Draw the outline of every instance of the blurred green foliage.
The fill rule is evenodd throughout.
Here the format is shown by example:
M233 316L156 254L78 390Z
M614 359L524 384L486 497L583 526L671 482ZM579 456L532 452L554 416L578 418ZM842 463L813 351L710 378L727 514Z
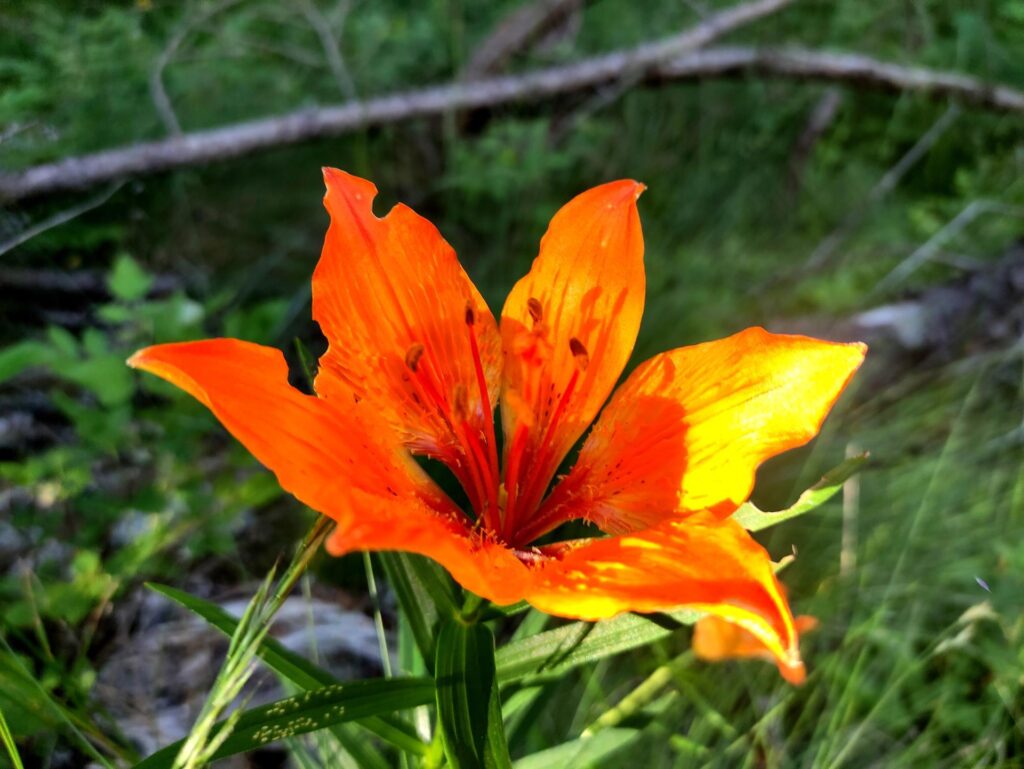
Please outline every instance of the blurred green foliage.
M373 179L382 191L378 212L403 199L440 226L496 311L513 282L526 270L549 217L567 198L593 183L628 175L649 185L640 206L647 240L648 307L635 358L790 316L843 316L951 279L1002 256L1024 229L1024 135L1021 117L963 108L891 192L872 203L872 189L943 116L948 106L926 98L843 88L837 113L804 159L795 150L825 86L747 77L566 97L553 104L504 107L479 116L421 120L123 185L107 203L4 254L5 268L95 272L105 276L104 299L74 300L78 324L51 320L64 298L5 296L0 326L0 395L46 401L48 437L1 455L4 536L17 541L18 563L0 563L0 664L0 709L33 756L85 755L75 730L117 755L132 752L90 700L110 607L151 577L172 580L211 561L239 581L267 566L236 543L248 524L278 508L300 521L304 515L192 399L123 365L144 344L227 334L289 349L297 336L319 351L320 336L309 320L309 281L325 227L318 168L332 164ZM805 650L813 675L800 691L780 685L773 670L751 663L680 669L628 757L652 766L1023 766L1024 678L1024 400L1021 355L978 350L965 362L867 371L870 386L853 394L814 448L772 465L758 493L783 504L841 458L848 441L872 452L875 464L860 480L855 569L839 573L844 520L839 501L772 534L767 540L776 556L799 549L785 577L797 608L822 619ZM169 42L181 36L161 75L177 119L186 131L341 101L345 92L299 2L51 2L0 6L0 159L9 169L165 135L150 80ZM734 35L728 41L857 51L898 62L958 70L1024 89L1024 12L1018 0L810 0ZM514 2L315 2L337 42L356 94L370 96L452 79ZM569 740L658 665L678 655L687 640L677 638L646 653L591 667L555 687L509 737L514 757ZM643 4L601 0L585 4L579 28L517 57L511 68L523 70L652 39L696 22L695 8L724 8L725 2ZM1005 206L974 220L907 281L876 292L883 277L976 200ZM76 201L58 197L0 209L0 242ZM853 221L837 249L812 270L806 264L824 240ZM350 572L324 566L320 576L351 581ZM599 766L621 766L621 750Z

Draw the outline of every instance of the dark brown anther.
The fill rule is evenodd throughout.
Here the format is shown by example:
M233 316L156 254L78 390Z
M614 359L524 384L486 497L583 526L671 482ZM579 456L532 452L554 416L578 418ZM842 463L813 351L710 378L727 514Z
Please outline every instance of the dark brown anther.
M407 351L405 357L405 364L411 371L416 372L420 360L425 352L425 346L421 343L414 343Z
M589 364L589 354L584 344L577 337L571 337L569 344L570 350L578 367L581 371L585 371Z
M461 420L465 420L468 415L468 402L467 389L461 382L456 384L454 392L453 405L453 410L456 416Z
M473 326L475 323L475 313L471 303L467 302L465 310L465 321L468 326Z
M527 302L527 309L535 327L539 323L540 323L543 317L543 308L540 301L534 297L530 297Z

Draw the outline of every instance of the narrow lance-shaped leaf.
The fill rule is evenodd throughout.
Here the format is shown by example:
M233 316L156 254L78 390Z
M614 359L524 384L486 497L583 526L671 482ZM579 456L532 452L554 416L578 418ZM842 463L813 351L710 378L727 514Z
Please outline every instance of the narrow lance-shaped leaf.
M630 728L614 728L599 733L593 736L569 741L524 757L514 762L513 769L547 769L551 767L574 767L623 766L619 761L606 763L602 762L616 755L641 737L641 730Z
M397 552L380 553L379 558L384 567L389 582L396 595L402 610L402 620L407 622L428 670L432 669L435 657L435 640L442 622L458 613L455 590L450 579L437 564L422 556Z
M438 718L446 756L453 769L510 769L511 765L502 722L494 655L494 638L489 628L480 624L469 625L454 617L442 625L437 641L437 655L435 667Z
M654 614L627 614L598 623L575 622L507 644L496 652L497 673L499 681L506 682L530 676L559 676L576 667L652 643L664 638L684 626L693 624L701 616L700 612L683 609L670 612Z
M764 512L748 501L733 514L733 519L750 531L762 530L807 513L822 505L840 491L844 483L867 464L869 457L867 452L848 459L825 474L817 483L805 490L791 507L777 512Z
M309 690L340 684L339 680L330 673L283 646L272 638L265 638L261 643L257 654L266 665L296 686ZM146 583L149 588L165 596L200 616L221 632L230 637L237 626L238 620L217 605L174 588L153 583ZM422 754L426 747L407 723L396 717L385 715L356 719L360 725L376 734L386 741L408 752Z
M211 759L217 759L254 749L290 737L329 727L336 724L427 704L434 698L433 682L425 678L357 681L329 686L277 701L268 705L246 711L234 720L230 735L220 743ZM136 765L134 769L169 769L184 741L163 748ZM223 720L213 730L214 739L225 724Z

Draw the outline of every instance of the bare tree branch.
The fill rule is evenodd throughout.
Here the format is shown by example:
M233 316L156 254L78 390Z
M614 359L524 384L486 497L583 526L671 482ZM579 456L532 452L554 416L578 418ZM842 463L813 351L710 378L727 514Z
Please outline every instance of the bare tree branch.
M968 104L1001 111L1024 112L1024 92L1005 85L989 83L961 73L888 63L865 55L827 52L796 48L781 48L718 47L680 58L660 68L660 74L668 80L727 76L744 72L811 80L845 82L896 91L918 92L942 98L957 98Z
M494 29L479 45L463 70L462 77L466 80L475 80L501 71L513 56L526 48L542 34L556 24L580 9L582 0L535 0L516 9L498 23Z
M355 86L346 66L337 40L329 22L313 0L294 0L299 9L317 35L329 68L337 84L343 98L348 101L354 100L357 96ZM342 15L343 21L349 9L346 2Z
M201 25L217 14L242 1L240 0L221 0L183 23L170 38L162 51L154 62L149 79L149 89L154 106L169 134L176 137L182 135L181 126L163 82L163 75L166 68L174 58L178 50L192 30Z
M803 185L803 178L805 169L814 149L833 123L839 111L843 98L843 92L836 86L830 86L823 93L811 111L806 123L791 152L789 163L789 186L792 193L797 192Z
M1024 113L1024 92L1006 86L990 84L958 73L895 65L863 56L790 49L716 48L680 56L680 49L695 48L752 18L749 5L716 15L686 33L662 41L525 74L430 87L337 106L312 109L71 158L0 175L0 201L13 201L50 193L81 189L114 179L235 158L263 150L346 133L373 125L388 124L460 110L537 100L635 77L640 71L644 82L665 82L747 74L848 83L887 90L919 92L936 98L955 98L974 105L997 110ZM756 4L764 15L769 7L782 7L787 2L766 0Z
M319 108L203 131L67 159L0 176L0 201L9 201L52 192L79 189L113 179L237 157L270 147L343 134L363 127L512 102L541 99L565 92L591 87L646 70L701 47L735 29L785 8L795 0L757 0L711 15L697 25L678 34L656 41L564 65L515 76L496 77L471 83L454 83L331 107Z

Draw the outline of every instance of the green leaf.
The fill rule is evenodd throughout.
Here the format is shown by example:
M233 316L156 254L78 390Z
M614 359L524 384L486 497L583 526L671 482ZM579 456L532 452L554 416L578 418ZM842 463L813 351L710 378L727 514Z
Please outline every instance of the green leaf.
M759 531L804 514L813 510L822 505L838 492L846 481L865 466L870 458L867 452L848 459L828 472L815 484L803 492L794 505L782 511L776 512L768 512L762 511L749 502L740 507L732 518L750 531Z
M69 362L53 372L59 376L78 385L94 394L102 405L109 407L127 403L134 392L134 381L131 370L125 364L122 355L107 353L97 355L78 361Z
M233 721L230 734L213 754L213 758L221 758L257 748L290 737L326 728L332 725L418 706L430 702L434 696L433 682L426 678L384 679L357 681L324 687L247 711ZM170 769L184 740L164 748L135 765L135 769ZM217 735L230 718L218 723L211 735L216 741Z
M117 257L108 279L108 287L114 296L123 301L132 301L143 298L149 290L152 284L152 278L140 267L136 261L125 253Z
M575 622L510 643L499 649L496 655L498 681L505 682L538 675L557 677L576 667L655 642L668 636L685 625L693 624L702 615L699 611L683 609L671 612L651 614L627 614L597 623Z
M47 366L53 364L58 357L50 346L37 341L27 340L0 349L0 383L16 376L26 369L36 366Z
M516 761L512 769L547 769L551 767L588 767L597 766L605 759L623 749L640 737L641 730L629 728L615 728L600 732L590 737L579 738L527 756ZM608 764L618 766L624 764Z
M468 625L460 619L452 618L442 625L437 641L437 656L435 666L436 698L439 725L446 757L452 769L510 769L511 765L502 722L496 672L493 634L485 624Z
M384 567L389 582L396 595L402 611L402 617L407 623L424 661L430 668L435 658L435 640L442 623L458 614L457 596L452 581L440 566L425 557L412 554L396 552L379 553L380 561Z
M292 683L306 690L316 690L322 687L339 685L340 681L330 673L288 649L272 638L265 638L261 643L257 654L267 666ZM219 606L169 586L147 582L148 587L193 612L229 637L234 633L239 621ZM407 723L398 718L385 716L358 719L358 723L390 743L408 752L422 754L427 748Z
M79 344L78 340L68 331L62 327L58 326L51 326L47 328L47 337L51 344L60 355L70 359L77 359L80 353Z

